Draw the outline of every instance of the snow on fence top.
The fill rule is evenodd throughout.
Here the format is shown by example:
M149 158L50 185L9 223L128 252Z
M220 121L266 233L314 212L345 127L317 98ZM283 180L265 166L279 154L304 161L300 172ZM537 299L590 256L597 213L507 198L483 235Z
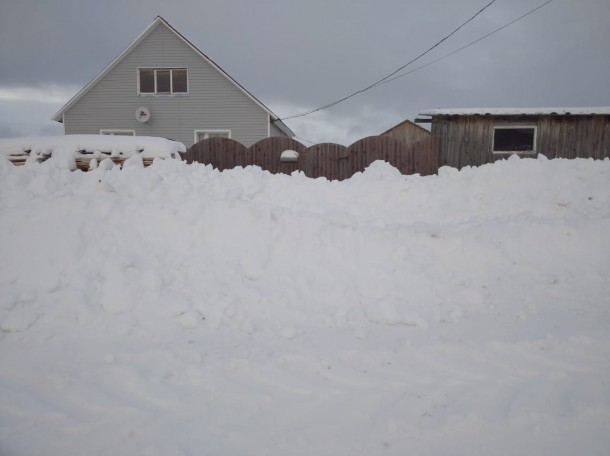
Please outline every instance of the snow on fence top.
M419 115L431 116L450 115L494 115L498 116L502 115L506 116L511 115L610 115L610 107L572 107L570 108L466 108L444 109L432 109L421 111Z
M0 155L3 155L15 164L40 163L48 159L61 167L72 169L97 166L98 162L108 158L116 163L121 163L129 158L136 157L149 162L156 158L176 159L181 160L180 154L186 151L185 146L181 143L163 138L140 136L80 135L66 135L64 136L29 137L0 139Z

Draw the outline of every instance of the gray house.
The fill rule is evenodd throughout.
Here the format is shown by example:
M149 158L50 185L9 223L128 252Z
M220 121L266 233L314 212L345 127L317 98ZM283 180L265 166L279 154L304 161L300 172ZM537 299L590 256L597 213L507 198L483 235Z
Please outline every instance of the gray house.
M540 153L549 158L587 158L602 159L610 157L610 107L586 107L584 108L509 108L437 109L422 111L419 115L429 117L415 119L419 123L431 123L431 131L434 137L438 138L440 144L439 157L440 166L446 165L458 168L481 165L516 154L525 157L535 157Z
M171 139L184 143L187 148L200 140L216 136L229 137L248 146L267 137L294 137L293 132L270 110L162 18L158 16L146 30L98 75L81 90L54 116L53 120L64 123L65 134L104 134L157 136Z

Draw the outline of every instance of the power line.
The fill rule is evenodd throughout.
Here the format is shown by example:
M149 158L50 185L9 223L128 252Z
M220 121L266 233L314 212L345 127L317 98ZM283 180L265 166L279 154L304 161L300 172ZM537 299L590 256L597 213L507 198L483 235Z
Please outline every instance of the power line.
M445 55L405 73L396 76L379 83L378 85L382 85L390 82L413 73L429 66L453 55L489 37L528 16L555 0L547 0L546 2L533 9L499 28Z
M316 142L309 140L305 138L301 137L295 135L294 138L299 140L307 142L313 145L314 144L316 144Z
M530 15L549 4L555 0L547 0L547 1L515 19L485 35L445 55L412 70L398 75L394 77L391 77L424 55L429 52L429 50L422 54L418 57L382 79L364 89L358 91L340 100L300 114L283 118L282 120L305 116L333 106L342 102L356 95L371 89L379 85L385 84L418 71L462 51L512 25ZM437 47L443 41L451 35L449 35L430 49ZM475 14L469 21L476 17ZM491 5L489 3L485 8ZM463 27L466 23L459 27Z
M340 99L317 108L298 114L278 119L281 120L286 120L294 118L301 117L329 108L368 90L382 83L405 68L421 58L433 50L456 33L498 0L492 0L482 8L475 14L449 34L443 38L431 47L419 55L396 70L370 85L351 94Z

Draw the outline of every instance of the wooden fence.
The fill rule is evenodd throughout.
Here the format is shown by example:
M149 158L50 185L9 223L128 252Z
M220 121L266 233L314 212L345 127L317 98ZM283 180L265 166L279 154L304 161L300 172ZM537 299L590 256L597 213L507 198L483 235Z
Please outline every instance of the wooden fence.
M188 163L198 162L211 165L219 170L223 170L241 166L255 165L272 173L284 173L289 174L298 169L311 178L324 177L330 180L344 180L363 170L376 160L383 160L395 167L403 174L415 174L428 175L437 173L439 160L438 151L438 140L432 137L412 144L407 144L387 136L371 136L358 141L348 147L332 143L325 143L307 147L295 140L288 138L274 137L264 139L247 148L240 143L227 138L215 137L198 142L188 149L184 156ZM291 150L298 152L298 158L293 162L280 161L282 151Z

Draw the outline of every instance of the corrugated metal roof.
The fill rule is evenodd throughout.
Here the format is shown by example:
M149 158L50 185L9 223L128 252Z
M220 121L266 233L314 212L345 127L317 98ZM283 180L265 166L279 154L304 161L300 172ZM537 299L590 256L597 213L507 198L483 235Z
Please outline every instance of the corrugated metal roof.
M610 115L610 107L568 107L566 108L474 108L452 109L432 109L421 111L418 115L433 116L445 116L488 115L494 116L537 115Z

